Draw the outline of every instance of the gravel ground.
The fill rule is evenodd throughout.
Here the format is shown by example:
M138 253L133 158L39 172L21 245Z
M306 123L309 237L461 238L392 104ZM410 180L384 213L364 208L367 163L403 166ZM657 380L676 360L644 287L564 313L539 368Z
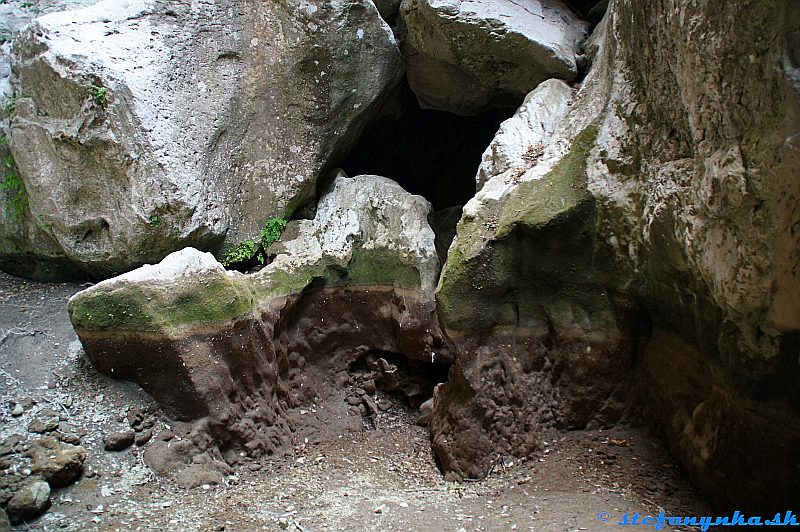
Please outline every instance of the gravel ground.
M432 458L427 429L415 425L416 413L398 403L361 428L333 437L310 438L281 456L258 462L245 460L221 483L186 490L167 478L158 478L143 461L143 453L152 442L117 452L104 451L103 435L127 428L129 409L138 408L149 419L155 434L172 426L151 399L136 385L113 380L95 372L86 361L66 314L66 300L82 287L74 284L37 284L0 274L0 444L19 441L20 447L38 435L29 433L29 423L59 417L58 432L76 440L87 450L86 473L76 484L52 491L52 508L41 517L19 526L19 530L501 530L518 529L556 531L619 529L616 522L626 511L654 515L662 509L673 515L708 515L703 499L691 488L660 442L638 428L550 433L544 451L519 463L499 456L488 480L474 483L445 483ZM23 452L7 454L4 473L26 474ZM598 521L600 511L611 514L607 522ZM22 415L12 415L17 404L24 405Z

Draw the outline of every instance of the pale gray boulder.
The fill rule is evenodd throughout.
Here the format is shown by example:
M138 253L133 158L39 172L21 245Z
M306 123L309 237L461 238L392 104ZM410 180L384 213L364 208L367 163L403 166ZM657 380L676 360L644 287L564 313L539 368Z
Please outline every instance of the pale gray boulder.
M408 80L422 107L448 111L464 115L475 114L494 106L515 106L542 81L552 78L571 80L577 76L576 50L588 27L561 0L405 0L401 6L400 13L404 52L408 62Z
M147 0L106 0L83 10L51 14L37 19L16 42L14 56L16 108L7 137L28 203L23 218L5 216L0 223L0 261L19 271L42 256L76 266L96 276L106 276L163 258L167 253L188 245L206 249L226 248L255 235L271 216L284 216L314 197L316 180L323 168L356 141L362 125L402 76L402 63L394 37L370 0L332 2L321 6L300 0L258 3L255 7L239 3L192 5L180 2L154 2Z
M519 180L526 171L536 165L543 158L553 139L553 132L560 123L568 109L568 104L572 96L572 89L562 81L552 79L544 82L527 95L522 105L513 116L503 123L491 143L482 156L482 160L476 178L477 189L480 190L488 179L500 176L501 180Z

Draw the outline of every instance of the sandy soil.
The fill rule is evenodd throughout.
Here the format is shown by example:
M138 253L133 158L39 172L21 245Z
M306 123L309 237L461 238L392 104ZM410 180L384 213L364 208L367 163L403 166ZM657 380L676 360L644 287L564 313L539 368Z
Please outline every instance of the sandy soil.
M76 435L89 453L85 464L88 474L74 485L52 492L52 508L39 519L19 526L20 530L501 530L519 529L553 531L618 529L616 522L626 511L655 515L662 509L672 515L708 515L704 500L692 489L661 443L639 428L549 433L544 451L519 463L500 456L489 479L474 483L451 483L443 481L431 455L427 429L415 425L416 414L400 403L377 416L373 423L349 423L357 428L334 437L312 438L282 455L257 463L244 459L222 483L184 490L171 479L159 478L144 463L143 454L148 445L110 453L103 449L102 434L127 427L126 415L131 406L152 411L156 417L155 434L172 424L137 385L112 380L95 372L86 361L66 314L66 300L82 287L74 284L36 284L0 274L0 445L14 435L29 440L28 425L49 409L60 413L59 432ZM16 402L26 406L23 416L11 416ZM606 523L597 519L600 512L611 514Z

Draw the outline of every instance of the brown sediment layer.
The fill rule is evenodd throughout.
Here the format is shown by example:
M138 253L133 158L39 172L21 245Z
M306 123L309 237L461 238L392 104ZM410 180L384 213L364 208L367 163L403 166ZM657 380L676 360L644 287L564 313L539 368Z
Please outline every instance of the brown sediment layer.
M604 337L577 328L560 334L530 327L498 327L481 336L449 333L458 353L447 383L440 388L435 401L432 428L434 450L448 478L484 478L499 454L521 457L528 455L540 445L541 428L554 426L565 429L608 426L619 420L625 413L629 398L628 386L634 353L633 335L627 330L607 331Z
M439 327L432 295L424 292L383 286L332 288L311 286L300 294L267 301L247 315L231 321L179 327L165 333L76 329L89 359L98 370L117 378L135 381L163 405L176 419L193 422L207 432L221 448L243 449L252 455L271 454L287 442L293 429L291 409L325 398L336 389L337 375L346 372L353 362L371 350L402 353L412 359L428 361L449 362L452 356Z

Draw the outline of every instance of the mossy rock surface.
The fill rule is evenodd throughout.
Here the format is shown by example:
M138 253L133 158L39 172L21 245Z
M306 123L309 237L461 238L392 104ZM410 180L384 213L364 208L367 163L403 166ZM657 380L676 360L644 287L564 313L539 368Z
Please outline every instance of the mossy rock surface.
M592 255L594 246L595 212L593 198L587 189L586 160L596 138L597 128L589 125L575 137L568 152L540 179L519 183L498 201L486 201L477 215L463 218L458 226L457 236L444 267L437 292L440 311L449 329L463 331L483 330L498 325L517 325L538 312L537 306L558 306L559 299L582 298L581 293L587 290L591 293L597 276L592 267ZM603 307L608 302L598 301L597 306ZM593 298L585 297L587 304Z

